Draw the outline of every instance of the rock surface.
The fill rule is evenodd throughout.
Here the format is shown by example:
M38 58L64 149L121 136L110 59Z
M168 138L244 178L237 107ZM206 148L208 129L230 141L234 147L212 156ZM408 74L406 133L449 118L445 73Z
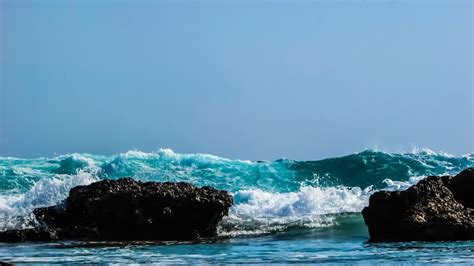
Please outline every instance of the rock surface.
M79 186L70 190L69 197L62 203L56 206L35 209L34 214L39 224L35 229L13 230L0 233L0 241L7 242L38 241L67 240L72 239L95 240L191 240L215 236L217 231L217 224L228 211L234 201L226 191L222 191L209 187L198 188L187 183L155 182L141 182L128 178L116 180L103 180L87 186Z
M456 176L427 177L405 191L382 191L376 192L369 198L369 206L363 209L362 214L369 231L371 241L442 241L474 239L474 183L474 168L468 168Z

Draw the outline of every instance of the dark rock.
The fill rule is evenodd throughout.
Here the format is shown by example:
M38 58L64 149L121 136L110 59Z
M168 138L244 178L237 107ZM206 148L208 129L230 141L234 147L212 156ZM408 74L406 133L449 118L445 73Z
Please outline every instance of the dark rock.
M232 198L226 191L222 191L209 187L198 188L187 183L155 182L141 182L128 178L116 180L105 180L86 186L79 186L71 189L69 196L65 201L57 206L35 209L34 214L41 227L55 232L54 238L43 238L47 241L58 239L115 240L190 240L215 236L217 232L217 224L228 211L233 202ZM3 233L14 241L36 240L21 230L17 232L9 231ZM5 241L2 235L0 235L0 241Z
M31 229L11 230L0 232L0 241L3 242L13 243L17 242L34 241L45 241L43 242L56 240L58 239L55 231L49 228L33 228Z
M451 240L461 240L474 239L474 213L471 208L474 196L474 170L470 168L453 177L446 176L438 177L427 177L405 191L380 191L373 194L369 200L369 206L364 208L362 212L365 222L368 227L371 241L408 241L413 240L428 241Z
M34 210L33 213L35 216L37 220L41 221L45 224L49 226L58 228L61 227L66 226L68 222L67 220L67 216L63 215L63 214L65 210L64 202L55 206L40 208Z
M468 168L460 173L452 179L448 186L454 195L455 199L460 203L465 206L470 208L474 208L474 168Z

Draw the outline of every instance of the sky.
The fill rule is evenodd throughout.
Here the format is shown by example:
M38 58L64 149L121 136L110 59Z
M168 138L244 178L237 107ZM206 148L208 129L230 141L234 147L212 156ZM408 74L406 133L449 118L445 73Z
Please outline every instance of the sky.
M209 153L229 158L252 159L271 159L284 158L308 160L345 155L371 148L393 152L410 151L415 147L461 155L474 151L473 1L383 1L184 1L0 0L0 87L0 155L30 158L77 152L100 154L116 154L132 149L147 151L169 148L181 153Z

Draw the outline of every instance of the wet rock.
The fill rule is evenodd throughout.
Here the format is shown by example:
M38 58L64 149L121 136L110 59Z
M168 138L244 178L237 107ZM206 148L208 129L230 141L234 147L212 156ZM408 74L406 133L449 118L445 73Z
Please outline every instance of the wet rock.
M11 230L0 232L0 241L3 242L12 243L30 241L44 241L42 242L57 240L58 238L55 231L49 228L30 228L32 229Z
M427 177L405 191L380 191L373 194L369 200L369 206L364 208L362 212L365 222L368 227L371 241L409 241L413 240L428 241L453 240L463 240L474 239L474 213L471 207L474 197L474 170L470 167L454 177L445 176L439 177Z
M141 182L128 178L116 180L105 180L86 186L79 186L71 189L69 196L65 201L57 206L35 209L34 214L39 223L41 228L46 228L54 233L54 238L41 237L41 241L47 241L59 239L106 240L190 240L215 236L217 231L217 225L224 215L228 215L228 210L232 205L233 199L227 192L208 187L199 188L187 183L155 182ZM23 230L12 230L0 234L0 241L18 242L25 241L35 241L39 238Z

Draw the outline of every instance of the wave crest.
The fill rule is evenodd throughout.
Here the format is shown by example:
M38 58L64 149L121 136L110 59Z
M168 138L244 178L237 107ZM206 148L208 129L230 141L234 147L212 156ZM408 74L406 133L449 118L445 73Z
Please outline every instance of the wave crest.
M274 193L263 191L259 189L238 191L234 196L235 205L231 208L229 216L225 218L221 224L220 235L239 235L268 233L285 229L289 227L324 227L334 225L335 214L358 212L365 206L372 191L368 188L364 190L357 187L352 188L340 187L329 187L325 188L304 186L298 192L280 193Z
M458 157L428 150L416 150L411 153L390 153L372 150L367 150L347 156L316 161L277 160L273 161L255 161L233 160L207 154L184 154L176 153L169 149L161 149L156 152L148 153L134 150L114 156L106 156L86 154L71 154L50 158L26 159L0 157L0 230L29 226L34 221L30 214L34 208L56 204L67 197L69 189L78 185L84 185L105 178L115 179L127 176L144 181L184 181L199 186L211 186L229 191L235 198L235 205L231 208L229 216L224 219L220 226L220 234L225 235L255 234L277 231L292 227L324 227L336 225L338 214L358 212L363 208L372 192L378 189L404 189L427 175L455 174L465 168L474 166L474 154Z
M94 176L86 172L79 171L76 175L58 175L53 178L44 178L35 183L29 191L23 194L11 195L0 195L0 231L11 229L23 228L32 226L35 221L31 214L31 213L35 208L56 205L67 197L71 188L81 185L86 185L98 180Z

